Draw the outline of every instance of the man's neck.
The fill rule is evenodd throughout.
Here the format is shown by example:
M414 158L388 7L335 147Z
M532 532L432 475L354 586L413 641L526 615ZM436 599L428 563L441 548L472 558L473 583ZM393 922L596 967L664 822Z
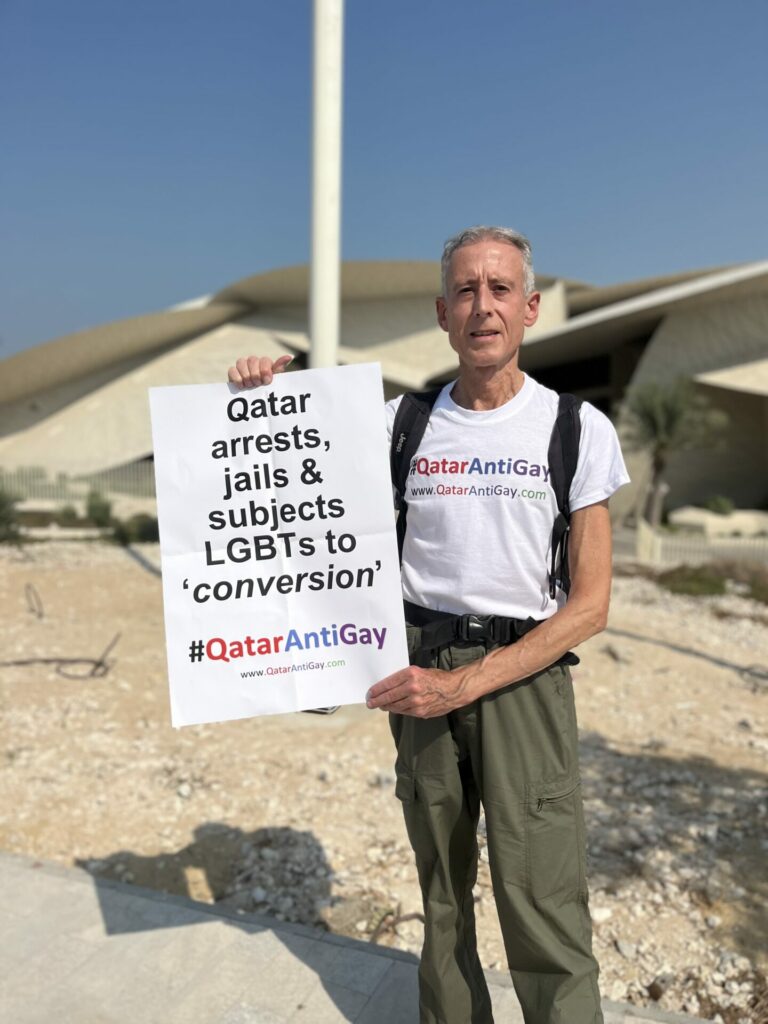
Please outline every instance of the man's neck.
M525 375L516 364L509 364L500 371L493 368L478 370L471 370L462 366L459 377L451 392L452 399L459 406L474 411L485 411L501 407L508 402L518 393L524 382Z

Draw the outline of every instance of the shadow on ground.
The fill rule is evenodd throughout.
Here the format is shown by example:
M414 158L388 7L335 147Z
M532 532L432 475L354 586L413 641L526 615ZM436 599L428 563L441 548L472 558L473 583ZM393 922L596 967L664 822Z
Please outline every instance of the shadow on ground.
M350 998L347 980L343 976L349 953L341 957L338 948L314 942L299 930L291 931L292 922L327 931L326 917L333 902L331 891L332 871L322 847L312 832L282 827L264 828L249 832L222 823L209 822L195 829L193 842L176 851L155 856L145 856L122 850L101 858L77 860L76 864L94 876L105 932L111 936L198 923L197 919L171 903L165 915L126 911L124 902L115 898L115 881L215 905L229 914L223 920L247 934L256 934L270 928L290 954L317 974L340 1013L350 1021L357 1019L359 1007L351 1008L346 1005ZM374 958L361 958L359 952L353 958L356 971L383 971L387 967ZM417 965L417 958L401 953L400 958ZM377 979L358 978L356 983L373 984ZM273 916L254 919L253 913ZM247 910L249 917L234 916ZM338 957L329 965L328 958Z
M718 667L734 672L742 679L756 692L760 690L768 690L768 667L763 664L756 664L744 665L732 662L708 653L704 650L697 649L623 629L609 627L603 632L607 637L614 636L652 645L695 659L700 659Z
M123 549L127 555L136 562L139 566L152 575L159 577L161 576L161 570L155 563L139 551L129 545L125 545Z

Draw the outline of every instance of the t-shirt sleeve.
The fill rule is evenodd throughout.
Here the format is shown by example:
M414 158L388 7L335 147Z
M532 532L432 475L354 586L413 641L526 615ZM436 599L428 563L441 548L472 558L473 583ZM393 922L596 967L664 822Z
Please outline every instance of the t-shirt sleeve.
M570 490L570 509L574 511L607 499L630 480L625 466L616 430L608 418L593 406L585 402L581 408L582 423L578 462Z

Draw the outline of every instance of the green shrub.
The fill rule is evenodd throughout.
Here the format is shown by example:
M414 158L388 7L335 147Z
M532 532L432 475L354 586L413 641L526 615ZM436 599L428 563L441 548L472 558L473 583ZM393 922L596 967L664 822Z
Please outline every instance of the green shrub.
M70 504L66 504L58 511L56 519L61 526L72 526L76 524L79 518L76 508Z
M768 580L764 574L761 576L756 573L749 584L750 588L748 596L754 600L762 603L768 605Z
M702 596L721 595L726 592L726 576L710 565L696 566L683 565L658 574L657 579L658 584L674 593L692 596Z
M709 511L724 516L728 515L734 510L735 505L732 499L724 495L713 495L704 502L703 507Z
M0 488L0 543L18 543L20 539L18 514L16 508L17 498L4 490Z
M55 519L54 515L50 510L42 509L27 509L29 508L18 511L17 516L18 522L21 527L28 528L44 528L50 526Z
M158 523L157 518L144 513L140 513L131 517L128 521L127 525L130 537L133 541L140 542L157 542L159 539Z
M116 543L122 546L127 546L131 540L127 526L123 521L118 520L113 523L112 538Z
M131 517L126 521L116 521L113 525L113 539L118 543L125 546L131 543L140 543L157 542L159 538L158 523L157 518L144 513L140 513Z
M86 514L88 519L94 526L101 527L108 527L111 523L111 504L98 490L91 490L88 495L86 501Z
M716 563L715 568L728 579L746 585L745 596L761 603L768 604L768 566L754 563L733 561Z

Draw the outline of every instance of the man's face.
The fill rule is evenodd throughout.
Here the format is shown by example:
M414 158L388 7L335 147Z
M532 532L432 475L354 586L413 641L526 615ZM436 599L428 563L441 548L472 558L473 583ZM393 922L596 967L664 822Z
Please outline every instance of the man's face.
M458 354L461 365L472 369L501 368L517 358L525 328L534 325L538 316L540 295L537 291L526 297L524 293L524 272L522 254L511 244L489 239L458 248L451 258L446 284L446 294L436 301L438 323L449 335L450 344Z

